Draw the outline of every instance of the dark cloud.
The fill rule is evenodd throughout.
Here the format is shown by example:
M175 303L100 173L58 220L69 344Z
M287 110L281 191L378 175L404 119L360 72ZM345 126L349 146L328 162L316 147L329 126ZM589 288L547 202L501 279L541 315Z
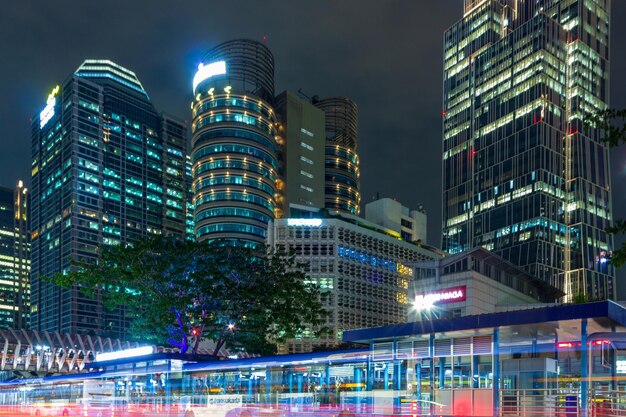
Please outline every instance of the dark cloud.
M442 45L443 31L462 16L462 2L458 0L386 0L227 1L108 1L62 0L51 2L23 0L4 7L0 17L0 52L3 58L0 79L0 185L12 186L17 179L30 177L30 117L41 109L48 91L74 70L86 58L108 58L136 72L158 109L188 120L192 73L205 51L219 43L234 38L266 39L276 58L276 91L301 89L308 94L321 96L342 95L352 98L359 105L360 127L359 146L364 201L368 201L378 192L383 196L394 197L412 208L421 202L429 212L429 241L439 245L441 216L441 159ZM619 76L626 72L626 58L620 53L626 40L625 24L612 26L613 48L612 61L613 81L611 85L614 106L626 107L626 88ZM625 218L625 159L614 157L616 172L613 185L616 212ZM626 15L626 2L613 1L613 22Z

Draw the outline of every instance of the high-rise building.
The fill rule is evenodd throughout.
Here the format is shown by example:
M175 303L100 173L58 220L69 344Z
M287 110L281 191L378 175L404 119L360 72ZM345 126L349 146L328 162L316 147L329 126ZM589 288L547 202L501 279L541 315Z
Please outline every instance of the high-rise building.
M263 44L254 40L240 39L219 44L205 55L194 77L192 111L192 180L195 232L197 240L229 240L254 246L265 243L269 222L275 219L309 214L311 209L325 208L335 212L358 214L360 201L357 144L357 111L355 103L345 98L305 99L287 90L274 98L274 59L270 50Z
M326 325L332 332L319 338L313 338L312 328L305 329L299 337L279 347L281 352L308 352L316 346L335 345L341 342L342 332L346 330L406 322L409 307L408 286L413 274L412 264L418 261L438 259L442 256L440 252L431 248L410 243L399 238L399 233L349 214L341 214L333 218L300 218L278 219L273 222L268 239L268 245L295 254L297 262L304 263L307 279L319 285L321 291L329 293L324 302L329 314Z
M67 333L96 333L101 335L124 336L126 324L122 310L107 312L98 300L84 297L77 288L63 289L47 281L46 277L69 270L71 261L92 262L96 260L98 247L132 241L147 235L164 233L182 235L185 229L185 124L167 116L159 115L134 72L107 60L87 60L50 94L44 109L33 118L32 135L31 234L32 238L31 305L31 327L36 330L52 330Z
M15 189L0 187L0 328L11 329L21 329L28 328L29 324L30 307L29 303L30 297L30 238L28 230L28 191L21 179Z
M277 129L277 119L272 105L274 98L274 61L272 53L265 45L253 40L233 40L216 46L206 54L193 80L194 100L192 104L193 117L192 130L192 150L191 154L195 212L194 217L196 238L200 241L219 239L233 240L252 246L264 244L267 234L268 223L276 217L280 217L283 208L276 203L283 185L278 175L279 168L278 149L282 142Z
M612 236L605 232L612 218L608 149L597 130L583 127L583 118L588 113L608 106L610 0L583 1L579 0L466 0L463 18L446 31L444 40L443 153L443 249L451 254L482 246L564 291L566 300L580 299L615 298L614 272L609 262L613 244Z
M284 212L285 217L300 217L312 208L323 208L325 203L324 199L325 179L325 113L309 101L289 91L285 91L276 98L276 110L280 118L279 130L284 140L281 156L282 165L281 170L281 175L284 180L284 188L282 192Z
M326 144L325 149L325 207L330 210L356 215L360 214L360 181L359 160L357 152L358 124L357 106L353 101L342 97L332 97L313 102L316 106L324 111L325 117Z

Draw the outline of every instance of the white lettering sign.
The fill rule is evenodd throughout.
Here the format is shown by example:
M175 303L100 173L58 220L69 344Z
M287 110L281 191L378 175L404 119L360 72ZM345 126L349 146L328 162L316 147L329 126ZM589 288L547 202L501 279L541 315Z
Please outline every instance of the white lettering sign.
M57 84L48 97L46 107L41 111L40 116L40 129L42 129L54 115L55 113L56 99L56 95L60 92L60 88Z
M193 82L193 90L195 96L197 86L203 81L214 76L226 74L226 65L225 61L218 61L207 65L199 64L198 69L194 77Z
M318 227L322 225L322 219L297 219L292 218L288 219L288 226L301 226Z
M208 395L208 405L211 406L223 407L226 406L234 406L238 407L242 406L243 402L243 395Z

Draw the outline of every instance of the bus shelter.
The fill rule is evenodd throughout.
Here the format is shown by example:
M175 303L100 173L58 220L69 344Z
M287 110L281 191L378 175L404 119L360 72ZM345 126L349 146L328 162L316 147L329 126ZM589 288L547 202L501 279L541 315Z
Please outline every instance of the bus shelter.
M583 304L540 306L513 311L445 319L439 319L343 332L344 342L369 343L371 363L363 379L374 403L391 401L399 415L412 411L413 415L482 416L542 416L553 415L567 417L617 416L626 414L626 308L610 300Z

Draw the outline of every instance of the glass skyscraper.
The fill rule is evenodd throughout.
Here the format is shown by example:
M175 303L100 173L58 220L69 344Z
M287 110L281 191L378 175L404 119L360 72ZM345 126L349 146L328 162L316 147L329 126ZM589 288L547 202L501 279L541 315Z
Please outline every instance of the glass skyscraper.
M20 179L15 189L0 187L0 328L9 329L21 329L28 328L30 311L29 298L30 249L28 227L28 190Z
M69 270L71 261L92 262L96 260L98 247L132 241L150 234L166 234L183 235L185 231L185 196L187 188L185 177L186 125L172 118L158 114L142 85L133 72L108 60L86 60L80 67L50 93L44 109L32 119L32 139L31 233L32 237L31 308L31 325L33 329L74 333L91 333L123 338L126 328L123 311L107 312L99 301L82 296L77 288L63 289L46 281L45 277Z
M453 254L481 245L567 293L566 300L615 298L614 272L609 262L613 244L612 236L603 231L612 221L608 149L597 130L583 127L585 114L608 106L610 0L466 0L463 18L446 31L444 39L443 139L443 250Z
M355 103L346 98L336 97L319 100L316 95L313 99L286 91L274 97L274 58L267 46L255 40L239 39L220 44L206 53L193 79L192 126L192 184L194 215L195 234L198 241L227 240L253 246L265 244L269 221L295 214L309 216L317 208L357 215L360 210L359 173L357 148L357 109Z
M199 67L193 83L194 93L192 135L192 170L195 211L194 215L196 238L200 241L219 239L231 240L253 246L265 243L269 222L280 215L281 210L276 201L281 185L278 175L278 147L282 141L278 133L276 116L272 105L274 97L274 59L269 49L263 44L253 40L233 40L219 45L208 52Z
M330 210L356 215L360 214L360 181L359 160L357 152L358 124L358 117L357 106L352 100L341 97L330 97L313 103L319 108L323 110L325 114L326 143L325 148L325 207Z

